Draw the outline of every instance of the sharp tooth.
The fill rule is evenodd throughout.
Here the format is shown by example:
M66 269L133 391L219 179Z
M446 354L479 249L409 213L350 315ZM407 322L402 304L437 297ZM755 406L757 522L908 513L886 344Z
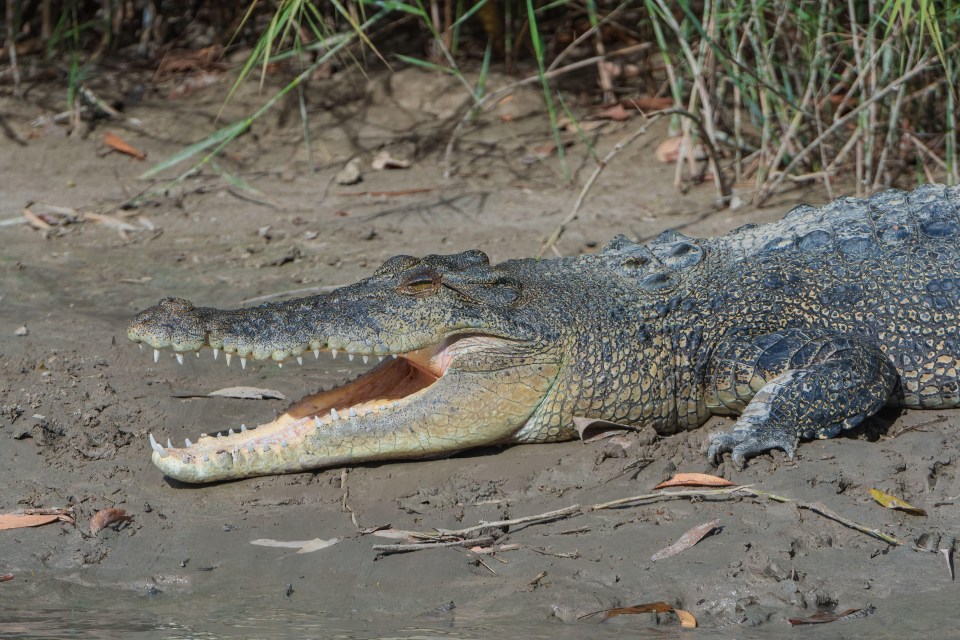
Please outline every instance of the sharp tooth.
M235 432L234 431L231 427L229 430L228 428L228 435L234 435Z
M181 353L176 353L175 355L179 365L183 365L184 361L183 354Z
M222 436L222 432L218 431L215 435L216 438L218 438Z
M356 415L358 415L356 411L353 407L350 407L348 413L349 417L353 418L358 416Z
M314 356L315 354L315 359L318 359L320 354L320 350L318 349L314 349L313 352Z
M278 368L282 368L283 364L283 362L278 362Z
M338 350L334 349L332 349L331 352L332 358L335 360L338 354Z
M192 443L190 439L189 438L185 438L185 446L188 448L192 446Z
M331 408L330 412L332 419L337 420L340 418L340 417L335 408Z
M144 348L144 347L143 343L138 343L140 350L143 350Z
M232 358L232 354L226 351L225 356L225 360L228 367L230 366Z
M352 353L348 353L348 360L352 362L354 358L354 356Z
M168 454L164 449L155 439L152 434L149 435L149 439L152 450L158 453L162 457L166 457Z
M246 357L241 357L240 360L241 364L241 368L245 370L246 364Z
M378 355L378 361L382 362L384 360L384 356L382 355Z
M322 423L319 417L317 416L315 416L314 421L315 427L320 428L322 425Z
M241 424L240 431L243 432L247 431L248 429L245 424Z
M155 364L156 363L158 362L160 354L159 349L155 348L153 354Z
M367 364L369 360L369 356L365 355L361 357L364 364Z
M199 358L200 356L200 352L198 349L195 353L196 357Z
M396 359L397 357L398 359L398 354L391 354L392 358Z
M301 356L297 356L297 358L296 359L299 365L303 365L303 359Z
M213 348L213 359L216 360L217 360L219 353L219 349L217 348Z

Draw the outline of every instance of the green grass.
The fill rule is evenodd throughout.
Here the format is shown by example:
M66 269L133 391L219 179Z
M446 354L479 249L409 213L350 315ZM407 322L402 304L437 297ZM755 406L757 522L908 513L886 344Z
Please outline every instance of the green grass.
M960 183L957 112L960 81L960 0L495 0L278 0L272 4L255 1L241 7L224 1L207 3L235 16L236 33L220 36L252 43L251 54L239 70L231 92L256 75L265 93L263 106L151 168L144 177L157 177L182 164L205 165L294 89L300 98L305 144L311 145L302 83L321 64L335 56L364 68L410 65L457 78L473 108L452 131L448 158L456 139L499 94L488 89L486 79L496 57L523 76L533 73L544 95L544 134L554 138L561 175L570 180L557 116L583 112L573 93L558 94L558 82L585 54L613 60L630 45L618 33L653 45L654 49L625 59L648 72L647 91L672 98L675 109L670 131L710 150L720 197L729 197L729 184L759 204L795 182L820 181L831 195L837 180L865 194L898 182L937 180ZM120 22L109 19L124 6L117 0L107 3L109 11L84 16L89 4L65 1L46 46L49 57L59 52L69 58L68 90L72 97L87 62L78 54L120 47L137 32L136 15L128 15L126 31L110 33ZM578 96L592 95L595 102L638 90L626 82L616 83L599 72L582 80ZM294 78L281 86L267 82L269 65L283 61L294 66ZM402 24L412 36L400 50L395 39L377 41L381 28ZM679 158L676 173L677 184L693 179L694 160ZM464 42L481 40L482 62L468 57ZM572 29L573 42L560 43L559 34ZM29 22L37 17L18 13L13 19Z

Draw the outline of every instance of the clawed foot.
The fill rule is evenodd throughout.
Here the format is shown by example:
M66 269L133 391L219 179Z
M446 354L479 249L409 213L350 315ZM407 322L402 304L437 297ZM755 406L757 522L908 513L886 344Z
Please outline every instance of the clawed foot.
M708 452L708 459L716 466L720 465L724 453L730 452L732 460L737 469L744 469L747 458L762 454L774 449L781 449L793 460L797 439L782 432L766 432L762 429L755 427L746 428L735 429L730 433L717 434L712 437Z

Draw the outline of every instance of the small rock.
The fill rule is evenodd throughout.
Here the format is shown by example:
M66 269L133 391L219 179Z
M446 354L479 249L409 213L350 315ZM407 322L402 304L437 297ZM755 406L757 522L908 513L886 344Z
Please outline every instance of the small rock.
M336 174L335 179L336 183L342 185L352 185L361 182L363 178L361 171L361 160L357 157L348 162L344 168Z
M14 331L14 335L21 337L29 335L29 331L26 325L23 325Z

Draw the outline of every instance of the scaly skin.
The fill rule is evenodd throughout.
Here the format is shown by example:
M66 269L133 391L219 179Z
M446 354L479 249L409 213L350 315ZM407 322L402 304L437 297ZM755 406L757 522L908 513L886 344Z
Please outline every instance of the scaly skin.
M856 425L888 403L917 408L960 407L958 313L960 302L960 189L926 185L909 194L891 190L864 201L845 197L821 208L798 207L776 224L743 227L715 239L693 239L668 231L644 247L619 236L597 255L551 260L513 260L491 267L483 253L391 258L369 278L325 295L231 311L195 307L185 300L168 298L134 318L127 332L132 340L182 353L207 348L246 358L283 362L312 350L391 358L354 382L304 399L274 421L251 430L202 438L180 449L151 440L154 462L170 477L189 482L207 482L375 460L439 456L486 444L557 441L574 437L572 418L579 416L653 427L663 435L700 426L712 413L741 415L731 432L713 437L708 456L718 463L727 451L738 466L747 458L779 447L792 456L799 438L830 437Z

